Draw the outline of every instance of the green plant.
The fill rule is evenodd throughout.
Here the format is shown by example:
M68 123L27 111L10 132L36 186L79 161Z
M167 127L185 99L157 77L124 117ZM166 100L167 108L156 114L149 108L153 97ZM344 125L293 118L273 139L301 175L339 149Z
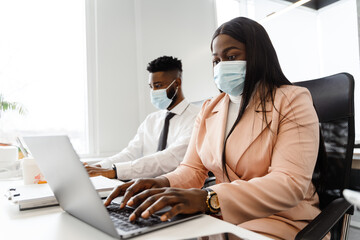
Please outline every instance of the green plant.
M21 104L16 102L11 102L5 101L3 96L4 95L0 94L0 117L1 119L1 114L4 112L12 110L13 111L17 111L20 115L24 115L27 111L25 107Z

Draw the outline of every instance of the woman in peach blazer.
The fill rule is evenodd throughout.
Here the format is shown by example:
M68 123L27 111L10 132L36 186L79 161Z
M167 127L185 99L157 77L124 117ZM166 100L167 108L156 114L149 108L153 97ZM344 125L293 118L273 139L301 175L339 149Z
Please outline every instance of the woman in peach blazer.
M236 18L219 27L215 33L211 45L214 69L214 81L222 93L212 99L205 102L196 120L191 140L182 164L174 171L154 179L139 179L117 187L104 204L109 204L115 196L124 195L122 206L140 204L129 219L134 220L138 217L146 218L152 213L168 205L172 206L171 210L164 214L161 219L166 220L180 213L206 212L220 214L223 220L276 239L294 239L295 235L320 212L318 207L319 199L312 181L312 177L319 147L319 124L309 91L304 88L293 86L282 73L275 51L267 34L261 25L247 18ZM210 171L216 176L216 184L205 190L201 188ZM219 204L210 201L211 197L218 200Z
M216 177L216 185L209 187L218 194L222 216L224 220L248 229L274 238L287 239L294 239L295 234L300 230L320 212L318 208L318 198L311 180L318 149L319 138L318 134L319 130L317 117L312 105L312 99L307 89L293 86L286 86L278 88L274 100L274 106L270 103L266 105L267 127L263 122L262 113L256 97L250 102L247 109L238 125L227 140L226 151L226 161L230 182L223 173L221 162L217 159L221 159L227 112L230 99L228 95L224 93L205 103L197 119L193 136L186 155L180 167L165 176L169 181L171 187L190 188L201 188L207 175L208 169L212 171Z

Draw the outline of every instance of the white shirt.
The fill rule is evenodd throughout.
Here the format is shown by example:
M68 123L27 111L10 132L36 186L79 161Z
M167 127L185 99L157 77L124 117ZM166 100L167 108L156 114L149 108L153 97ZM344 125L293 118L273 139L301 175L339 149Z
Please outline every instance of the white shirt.
M169 172L175 169L183 159L190 139L196 116L200 109L186 100L183 100L170 111L176 114L169 121L169 128L167 142L167 147L162 151L157 152L158 142L163 128L167 110L162 110L149 114L141 125L140 125L134 138L129 142L128 146L119 153L100 162L101 168L111 168L115 163L118 178L123 180L144 177L155 177Z
M238 116L241 103L242 99L242 96L235 96L229 95L230 100L229 103L227 121L226 126L225 137L224 141L225 140L231 129L236 120L237 116Z

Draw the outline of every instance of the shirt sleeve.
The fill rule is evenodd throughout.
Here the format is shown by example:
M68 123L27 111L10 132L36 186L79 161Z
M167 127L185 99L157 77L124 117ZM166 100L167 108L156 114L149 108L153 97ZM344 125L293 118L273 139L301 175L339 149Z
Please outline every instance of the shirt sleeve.
M190 125L184 126L181 132L181 136L177 138L177 140L165 149L161 151L145 156L136 159L130 162L119 162L115 164L117 169L117 174L118 178L123 180L144 177L155 177L173 171L180 163L182 161L189 143L190 138L193 127L193 121L189 121Z

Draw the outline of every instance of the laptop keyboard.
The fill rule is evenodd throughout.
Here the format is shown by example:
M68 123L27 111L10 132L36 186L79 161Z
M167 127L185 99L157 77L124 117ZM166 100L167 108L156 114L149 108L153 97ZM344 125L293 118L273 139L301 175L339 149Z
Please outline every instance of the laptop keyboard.
M138 218L136 221L132 222L129 221L129 217L133 211L133 209L127 208L120 209L118 204L109 204L111 205L107 206L107 210L109 211L110 217L114 223L115 227L120 229L124 231L130 231L141 228L145 227L149 227L158 224L162 222L159 218L159 217L154 216L150 216L148 219Z

